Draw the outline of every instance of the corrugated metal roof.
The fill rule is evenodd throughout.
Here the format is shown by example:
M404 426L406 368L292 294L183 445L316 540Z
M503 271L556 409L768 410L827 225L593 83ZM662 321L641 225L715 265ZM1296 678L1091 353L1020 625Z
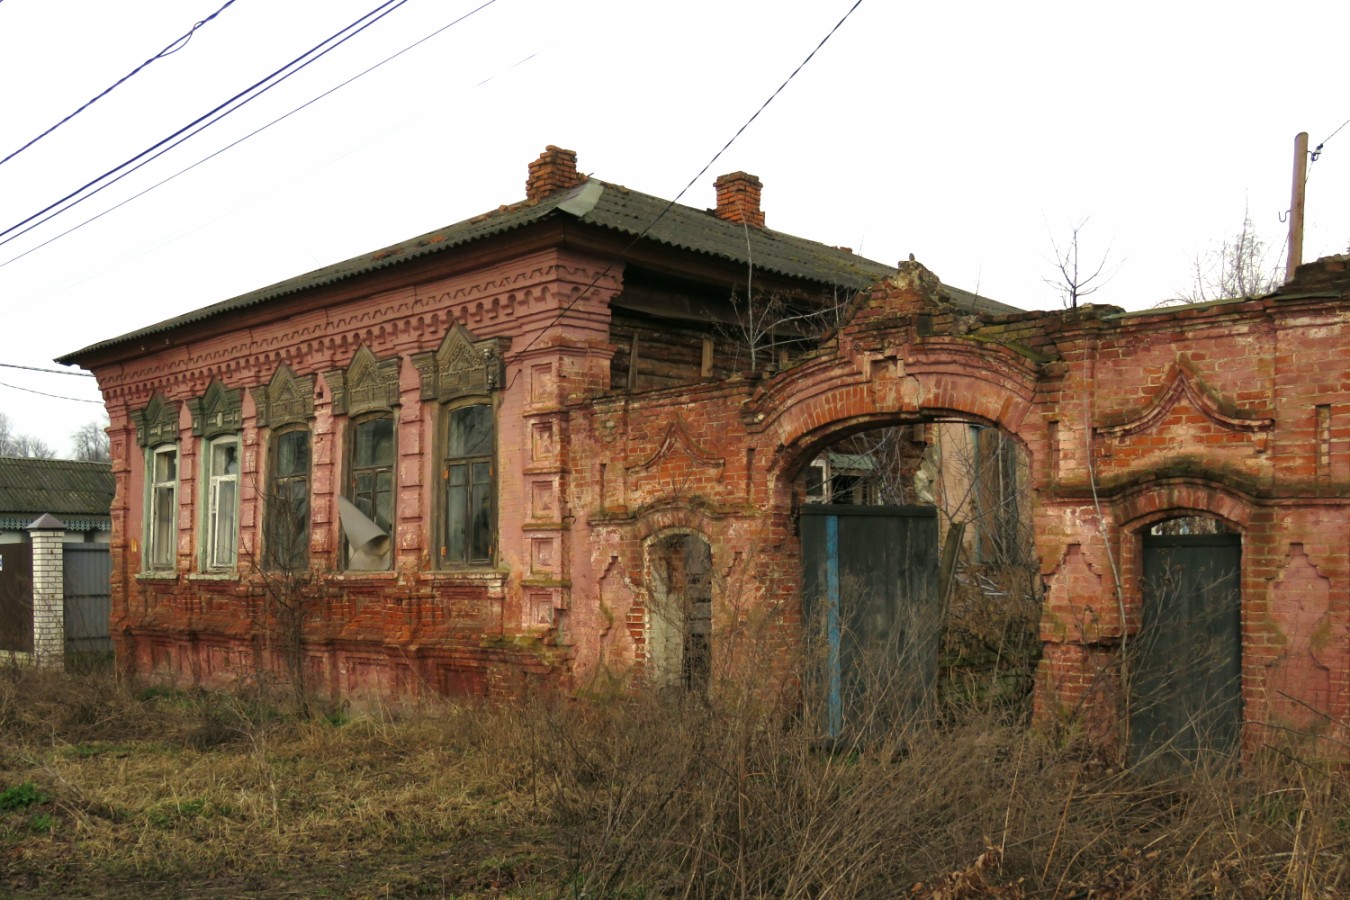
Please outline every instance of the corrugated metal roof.
M88 353L177 328L441 252L561 216L616 233L739 264L752 263L758 269L784 276L857 289L868 286L894 273L893 268L837 248L779 232L722 221L711 212L677 204L620 186L594 179L541 200L510 205L376 251L340 262L89 346L56 359L61 363L73 363ZM1013 312L1017 309L962 290L943 286L956 305L979 313L996 314Z
M63 519L69 516L102 517L108 515L114 495L114 480L110 463L6 457L0 457L0 514L24 519L27 524L46 512Z

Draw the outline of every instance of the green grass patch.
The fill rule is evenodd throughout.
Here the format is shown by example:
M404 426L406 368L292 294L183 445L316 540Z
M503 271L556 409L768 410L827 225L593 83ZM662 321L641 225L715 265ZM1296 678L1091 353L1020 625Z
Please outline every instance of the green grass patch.
M27 781L0 791L0 811L8 811L21 810L45 802L50 798L31 781Z

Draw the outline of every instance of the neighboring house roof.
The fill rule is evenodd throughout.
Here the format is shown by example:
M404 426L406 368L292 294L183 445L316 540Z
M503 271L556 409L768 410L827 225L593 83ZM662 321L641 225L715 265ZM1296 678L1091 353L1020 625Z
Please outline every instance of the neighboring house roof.
M24 530L43 514L54 514L70 531L107 530L111 527L109 515L114 493L114 480L110 463L7 457L0 457L0 530Z
M711 213L591 178L580 185L539 200L514 204L375 251L340 262L92 345L57 359L61 363L72 363L85 354L376 271L549 220L572 220L626 236L740 264L782 276L861 289L895 273L895 268L855 255L851 252L765 228L749 227L721 219ZM943 286L954 303L973 312L992 314L1015 312L1016 308L962 290Z

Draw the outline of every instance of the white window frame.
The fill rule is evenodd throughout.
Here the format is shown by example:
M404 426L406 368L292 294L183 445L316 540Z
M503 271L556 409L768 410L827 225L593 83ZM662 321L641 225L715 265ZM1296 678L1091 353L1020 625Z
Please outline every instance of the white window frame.
M805 502L813 504L831 504L831 496L830 469L828 459L822 455L810 462L808 468L819 470L819 490L813 494L810 490L810 482L808 477Z
M205 441L202 463L204 492L202 566L205 571L224 572L233 570L237 564L239 528L239 473L241 457L241 443L238 434L229 434ZM233 470L215 471L216 449L232 444L235 450ZM230 530L222 550L220 540L222 527ZM222 503L221 496L226 493L230 496Z
M179 449L177 443L166 443L152 448L146 459L146 507L143 570L148 572L171 571L176 567L177 537ZM164 541L167 546L161 547L157 536L159 532L158 507L156 501L162 489L169 493L168 515L170 519ZM173 459L173 478L156 481L160 459L171 455ZM161 556L166 557L161 561L157 558Z

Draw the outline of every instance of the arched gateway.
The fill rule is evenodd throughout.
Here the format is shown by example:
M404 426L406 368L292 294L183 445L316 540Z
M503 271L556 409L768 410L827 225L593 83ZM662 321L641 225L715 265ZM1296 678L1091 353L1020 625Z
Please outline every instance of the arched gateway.
M1232 675L1205 675L1225 683L1179 687L1187 701L1220 706L1217 745L1267 740L1266 723L1311 734L1336 732L1346 712L1350 606L1329 599L1347 596L1350 444L1328 425L1350 410L1350 380L1318 371L1347 365L1331 346L1350 347L1345 306L1291 294L1208 307L1126 313L1112 307L982 317L945 302L937 278L913 262L859 299L847 322L820 351L769 378L645 399L640 412L652 440L634 439L632 400L597 404L589 426L605 431L621 412L629 417L629 439L605 470L621 473L624 510L678 502L663 485L681 484L710 540L722 590L734 593L713 633L731 636L751 622L762 632L770 615L789 640L800 638L798 509L802 468L839 437L882 426L958 420L999 427L1029 455L1029 503L1044 600L1035 706L1042 723L1078 721L1101 743L1146 752L1179 739L1147 691L1157 667L1136 673L1137 653L1158 634L1158 617L1176 616L1152 569L1195 553L1223 568L1225 615L1216 636L1193 629L1170 638L1196 654L1220 652ZM1223 524L1223 534L1203 539L1151 537L1156 522L1205 515ZM620 515L594 519L600 546L621 550L633 536ZM1217 549L1158 549L1168 544L1215 544ZM668 472L664 480L643 478L653 465ZM1186 730L1183 753L1197 742ZM1181 667L1177 679L1199 678Z

